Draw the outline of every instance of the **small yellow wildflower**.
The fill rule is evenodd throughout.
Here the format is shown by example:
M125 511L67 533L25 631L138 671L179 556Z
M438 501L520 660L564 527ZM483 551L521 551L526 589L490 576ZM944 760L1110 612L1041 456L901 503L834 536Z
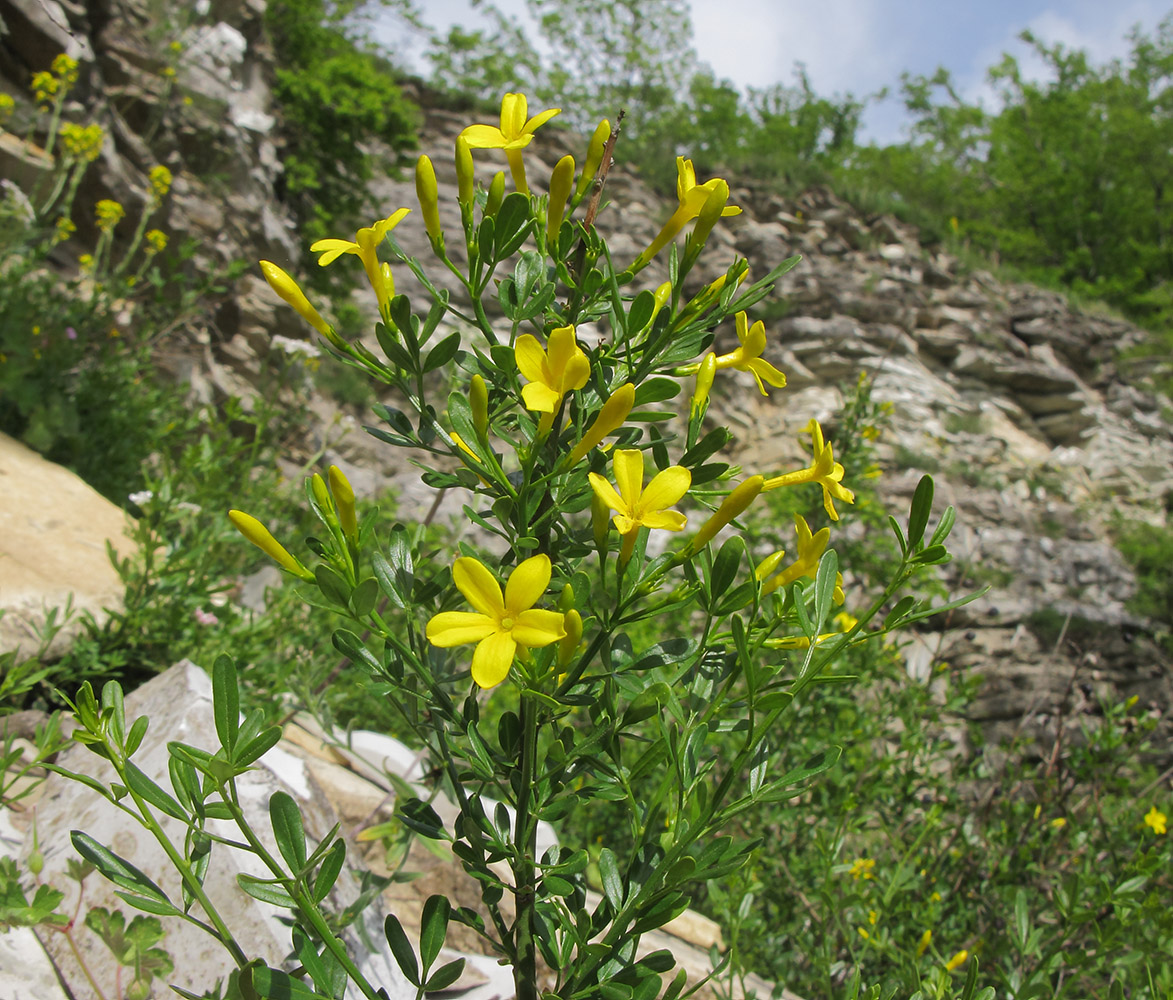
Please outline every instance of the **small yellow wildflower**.
M116 201L109 199L103 199L98 201L95 207L95 215L98 228L104 233L110 232L125 215L125 211L122 205Z
M0 92L0 125L8 120L15 108L15 99L9 94Z
M807 425L807 431L811 434L814 461L808 469L781 475L768 480L763 488L768 490L784 486L806 483L818 483L823 489L824 507L831 520L838 520L839 516L832 501L836 499L849 503L854 503L854 493L842 485L844 466L834 461L831 444L824 440L822 429L817 420L812 418Z
M718 370L731 368L752 373L762 396L768 395L764 382L779 388L786 386L786 376L760 357L766 346L766 337L763 321L757 321L749 328L746 312L742 311L736 314L736 332L741 345L735 351L716 357L716 366Z
M144 235L145 251L148 255L152 256L162 251L167 246L168 240L168 235L164 232L158 229L151 229Z
M945 965L945 970L951 972L961 967L968 960L968 950L962 949L953 955Z
M1058 817L1050 820L1050 825L1053 829L1058 830L1062 829L1066 825L1067 821L1064 817Z
M148 176L154 198L158 201L162 200L171 188L173 181L172 172L165 166L160 164L151 169Z
M60 243L66 240L76 232L76 226L69 218L62 216L57 219L55 223L53 242Z
M62 83L68 87L78 79L79 65L77 61L64 52L55 57L51 66L52 71Z
M636 259L629 269L636 272L645 266L673 239L678 235L687 223L698 216L718 183L722 183L718 177L700 185L696 183L695 171L691 160L678 155L677 160L678 177L677 182L678 207L653 241ZM733 216L741 213L741 208L734 206L724 206L721 211L721 216Z
M40 71L32 75L31 86L35 99L39 103L45 103L56 94L59 88L59 81L49 71Z
M1167 816L1153 805L1145 816L1144 821L1145 825L1151 828L1155 835L1164 835L1167 831Z
M474 558L460 557L454 563L453 578L457 589L476 610L472 612L443 612L431 617L425 630L431 644L444 648L475 642L471 671L474 682L482 688L494 687L506 678L519 648L544 647L563 639L566 634L564 615L558 612L533 608L548 589L552 568L548 555L540 554L522 561L510 574L503 595L499 584L487 568Z
M763 581L762 592L764 596L803 577L815 580L819 562L829 543L830 530L827 526L812 534L807 521L800 515L794 514L798 554L795 562L774 577L769 576L780 563L784 553L775 553L757 566L756 575L759 581ZM842 575L838 573L833 598L837 604L842 604L846 598L842 589ZM769 489L769 481L762 488Z
M869 931L862 927L858 927L857 930L859 936L865 940L869 940L870 936Z
M668 509L686 494L691 484L691 472L684 467L672 466L658 473L645 488L643 484L644 455L639 449L621 449L614 452L613 467L618 490L605 478L593 472L587 474L594 493L607 507L616 512L613 521L624 541L620 559L625 562L632 554L640 527L673 531L683 530L687 519L682 513Z
M922 957L931 943L932 937L932 929L926 929L923 933L917 947L917 958Z
M858 619L846 611L842 611L835 616L832 620L834 625L843 633L849 632L858 623Z
M78 256L78 264L81 271L88 274L93 270L95 261L92 254L86 253Z
M182 42L178 40L174 40L167 46L172 53L178 54L182 52L184 48L184 46Z
M89 162L96 160L101 152L105 137L105 133L101 126L94 124L83 126L73 123L64 123L60 131L63 147L68 155Z
M377 248L389 231L396 227L409 212L409 208L401 208L385 219L357 231L354 242L333 238L320 239L311 245L311 252L320 253L319 266L325 267L343 254L353 254L359 257L379 303L380 311L384 311L394 293L394 284L389 267L385 269L381 267L377 254Z
M934 890L930 897L930 902L935 903L942 901L942 897L940 893Z
M874 878L873 871L876 863L874 859L870 858L857 858L852 863L848 872L855 880L869 880Z
M535 337L526 333L518 337L515 346L515 360L522 376L528 381L521 391L526 408L549 416L549 421L542 421L548 427L567 393L582 388L589 378L590 369L587 355L578 345L575 335L575 326L555 328L551 333L545 351Z
M869 924L875 926L878 920L878 915L877 911L873 910L869 910L868 917Z
M531 118L527 118L528 106L526 95L518 93L506 93L502 100L499 127L483 124L475 124L467 127L460 133L470 149L499 148L505 151L516 189L523 194L529 194L521 151L530 143L537 128L544 124L559 113L561 109L548 109Z
M177 74L176 67L168 66L162 69L160 75L164 78L170 80L175 78Z

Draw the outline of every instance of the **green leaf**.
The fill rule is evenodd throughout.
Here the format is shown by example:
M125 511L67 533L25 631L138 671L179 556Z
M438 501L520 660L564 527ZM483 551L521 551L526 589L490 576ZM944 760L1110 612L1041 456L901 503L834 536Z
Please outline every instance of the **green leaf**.
M239 694L237 673L234 660L226 654L220 654L215 660L212 670L213 702L214 723L219 740L231 759L238 731L239 719Z
M264 731L240 748L235 758L235 764L239 767L245 767L254 762L279 742L282 736L281 726L272 726Z
M420 960L425 978L444 944L451 911L450 903L444 895L430 895L424 905L421 918L420 945Z
M828 549L821 558L816 572L815 589L815 603L814 607L815 619L815 633L821 632L830 612L838 571L838 562L837 555L834 549Z
M728 539L722 546L714 560L709 582L711 601L715 602L724 595L737 576L745 546L743 539L739 535Z
M434 809L427 803L417 798L413 798L403 802L398 811L399 818L408 828L425 837L436 840L447 839L441 819Z
M456 331L438 343L428 354L423 369L425 374L434 371L451 361L455 356L461 345L461 331Z
M442 966L433 973L424 986L425 992L431 993L444 991L459 979L464 970L466 960L462 957Z
M114 894L136 908L155 915L170 917L180 917L184 915L182 911L170 903L152 898L118 890Z
M238 886L249 895L261 901L284 908L291 909L296 908L296 902L285 889L269 880L265 880L241 872L237 877Z
M132 725L127 735L125 750L128 757L134 754L141 744L149 725L149 718L146 716L140 716Z
M379 661L365 646L359 636L345 628L339 628L332 633L332 643L338 651L357 664L362 664L373 672L378 673L382 671L382 665Z
M385 920L385 935L393 955L402 972L411 984L418 987L420 983L419 968L414 950L399 921L393 914L388 914Z
M267 1000L332 1000L334 999L313 990L300 980L293 977L282 971L264 966L251 969L251 983L258 996Z
M527 196L515 191L505 198L495 217L495 226L491 259L498 261L506 259L518 249L528 235L532 220L530 201Z
M107 848L82 831L72 830L69 835L75 849L85 860L90 862L107 879L120 887L164 903L170 904L170 900L164 891L136 867Z
M350 606L355 616L359 618L364 618L372 613L376 606L380 589L378 581L373 577L368 577L359 582L351 596Z
M934 492L934 486L932 478L925 474L920 480L914 493L910 508L907 542L910 549L916 549L921 541L931 512Z
M371 563L372 569L383 593L394 608L404 609L407 605L407 596L400 591L391 566L384 554L376 549L371 553Z
M603 848L598 859L598 866L605 896L613 908L617 912L621 909L623 900L623 886L615 855L609 848Z
M637 408L665 401L674 398L679 394L681 387L677 380L666 378L652 378L642 383L636 390L633 407Z
M295 800L287 793L278 791L271 796L269 802L270 817L278 848L282 856L295 874L300 872L306 863L306 843L300 810Z
M1014 907L1016 931L1020 950L1024 952L1029 938L1030 921L1026 897L1024 890L1020 888L1016 891Z
M168 815L183 822L188 822L189 814L165 791L153 781L129 759L126 763L126 782L133 792Z
M955 509L950 505L943 513L933 534L928 545L934 546L943 544L952 530L955 521L956 515Z
M312 895L314 902L319 903L326 897L335 883L344 865L346 856L345 843L340 837L334 843L327 853L320 867L313 884Z

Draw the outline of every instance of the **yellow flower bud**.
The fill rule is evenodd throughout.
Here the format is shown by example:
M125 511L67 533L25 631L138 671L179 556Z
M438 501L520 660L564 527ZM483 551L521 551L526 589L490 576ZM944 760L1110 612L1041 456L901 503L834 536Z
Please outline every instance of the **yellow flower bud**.
M488 402L488 395L487 386L481 374L474 374L470 382L469 398L474 427L479 435L483 437L487 435L489 427Z
M953 955L945 965L945 969L950 972L954 971L964 965L968 958L968 950L962 949Z
M583 437L574 448L564 463L564 468L572 467L607 436L620 428L626 420L634 404L635 390L633 384L625 383L611 395L601 408L596 418L588 428Z
M932 929L928 929L923 932L917 948L917 956L918 958L922 956L928 948L932 939Z
M417 194L427 234L433 244L442 239L443 235L440 224L438 202L438 187L434 169L430 160L426 155L421 155L417 163L415 180Z
M590 140L582 174L579 179L574 195L574 200L576 204L582 199L599 170L606 145L611 133L611 126L609 120L603 119L596 128Z
M505 172L498 172L494 177L489 188L484 214L488 217L495 215L503 201L505 188Z
M311 490L315 500L323 512L328 515L333 513L334 507L331 501L330 496L325 483L321 475L315 472L311 477Z
M261 260L260 266L265 277L274 292L320 333L331 339L332 330L318 312L310 303L296 282L281 268L269 261Z
M458 201L463 205L471 205L474 197L474 168L471 150L467 141L462 136L458 136L455 145L455 160L458 188Z
M691 545L692 550L696 551L709 542L718 531L745 511L761 491L764 481L764 476L756 475L746 480L729 493L716 511L706 522L695 537Z
M229 511L228 517L245 538L259 548L272 559L289 572L305 580L314 580L314 575L307 569L280 544L260 521L245 512L234 509Z
M708 396L714 381L717 369L716 356L713 352L708 352L701 361L696 374L696 386L689 410L694 414L703 409L707 402Z
M559 597L557 604L558 610L565 613L575 607L575 593L572 585L568 583L564 585Z
M329 485L336 505L340 524L345 535L352 540L357 540L357 521L355 509L355 495L352 487L344 473L335 465L331 465L328 470Z
M574 158L569 154L559 160L552 172L549 188L546 237L548 246L556 248L558 237L574 178L575 166Z
M654 293L654 297L655 303L653 309L653 318L663 306L667 304L671 297L672 291L672 283L667 281L657 287Z
M558 661L561 668L567 667L576 654L582 637L583 629L583 622L580 614L575 608L571 608L564 613L564 627L566 634L559 642L558 653Z

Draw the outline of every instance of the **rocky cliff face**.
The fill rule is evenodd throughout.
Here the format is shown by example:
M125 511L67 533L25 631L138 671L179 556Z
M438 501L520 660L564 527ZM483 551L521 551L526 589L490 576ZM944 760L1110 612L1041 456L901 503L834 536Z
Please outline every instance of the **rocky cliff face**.
M892 424L880 441L880 498L894 510L905 509L920 473L932 472L941 498L958 506L954 559L945 578L953 592L993 585L987 596L933 624L907 650L910 672L920 677L942 661L981 673L986 681L970 712L995 739L1023 728L1044 740L1094 706L1098 697L1138 695L1163 714L1173 697L1168 661L1153 640L1155 626L1126 610L1136 580L1110 539L1117 514L1163 524L1173 487L1172 405L1120 365L1120 351L1143 340L1143 332L1126 322L1071 307L1062 296L1027 285L1006 284L919 244L915 231L888 217L867 218L823 189L792 200L736 186L732 201L747 211L715 229L706 258L713 278L743 253L760 272L797 252L804 260L781 281L767 326L771 360L788 374L789 387L764 400L747 384L721 380L723 408L740 439L736 460L751 469L775 470L798 458L800 425L814 412L833 431L844 393L863 371L873 378L873 395L894 404ZM10 33L0 43L7 86L15 92L59 50L82 59L84 89L78 92L114 136L92 178L93 197L141 198L150 165L165 162L177 175L169 226L197 238L209 260L294 259L298 239L275 196L281 169L266 81L272 70L262 27L263 1L201 3L178 33L186 48L173 92L161 74L160 49L175 34L140 0L0 0L0 14ZM305 337L301 324L256 277L246 275L207 324L206 345L182 366L203 384L246 390L274 333ZM657 232L665 204L619 163L607 186L613 207L599 217L617 261L632 258ZM468 116L429 110L420 148L435 161L449 231L458 228L451 140ZM421 493L415 478L354 434L327 450L362 482L397 483L409 499ZM530 176L536 182L569 146L579 154L582 141L550 129L532 148ZM415 202L413 183L383 180L375 193L387 212ZM404 226L395 232L406 252L429 258L422 227ZM643 276L653 285L662 278L653 265Z

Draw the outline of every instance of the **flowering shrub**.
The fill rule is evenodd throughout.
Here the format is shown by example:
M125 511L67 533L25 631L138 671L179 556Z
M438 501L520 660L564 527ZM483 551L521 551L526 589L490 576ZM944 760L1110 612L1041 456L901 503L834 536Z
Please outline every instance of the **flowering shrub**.
M508 94L498 125L472 124L455 146L461 233L441 230L432 163L422 157L416 174L421 214L437 263L459 277L468 301L457 305L431 282L422 263L399 252L391 231L410 215L403 207L348 239L317 240L320 266L358 256L379 313L375 334L383 358L330 324L283 269L263 261L262 273L340 359L396 392L403 408L382 405L375 437L419 456L428 486L466 491L465 514L484 540L434 558L418 528L398 525L384 538L357 517L353 490L338 468L310 477L306 499L325 530L292 551L250 513L230 512L238 530L350 625L334 632L335 647L368 672L432 759L435 775L460 812L450 827L419 798L399 801L398 816L418 836L446 843L481 889L481 908L455 908L440 895L427 901L418 950L392 915L385 926L390 949L419 997L454 983L461 961L434 967L450 920L471 927L514 972L518 997L680 997L685 983L666 950L638 957L639 938L683 912L693 885L728 879L748 864L758 843L729 835L750 808L793 800L836 764L841 749L826 745L798 767L782 767L787 717L827 685L851 681L839 667L845 654L937 611L897 592L923 567L946 561L952 509L929 531L933 489L927 476L916 490L905 528L891 520L900 555L881 593L855 603L845 594L831 530L796 519L797 552L756 562L744 517L768 490L816 488L832 521L855 497L820 425L810 421L811 461L806 468L739 471L720 457L733 435L709 416L711 385L729 367L753 373L762 393L786 380L766 359L766 328L749 313L798 258L783 261L754 282L743 259L691 298L683 289L715 222L733 210L725 180L697 183L690 161L679 160L679 205L653 243L628 264L615 260L593 226L618 130L599 126L576 184L573 157L558 162L545 196L529 190L524 151L553 108L531 118L523 95ZM247 849L270 870L271 880L241 879L242 888L293 912L295 952L316 995L337 996L346 976L371 1000L380 992L360 974L319 906L341 868L344 839L307 845L294 801L280 792L269 802L280 858L265 850L237 808L233 781L280 737L256 712L239 721L236 666L223 655L212 668L219 750L173 745L172 793L130 766L147 721L126 722L113 684L98 699L86 685L75 700L83 740L114 765L144 826L163 839L156 812L181 817L193 831L183 845L167 845L188 897L199 901L209 920L200 925L228 946L258 995L309 995L287 972L250 962L201 890L211 842L199 832L212 812L237 820ZM536 853L539 821L557 822L589 800L617 803L624 812L627 842L589 851L566 829L564 845ZM78 850L126 890L124 898L157 914L182 912L156 885L136 882L132 867L78 832ZM474 189L472 156L503 149L516 190L506 195L503 171L485 192ZM415 273L431 301L422 311L396 290L391 263ZM643 289L637 274L658 254L667 254L669 281ZM709 351L721 326L733 325L742 345L727 355ZM670 615L689 631L636 642ZM596 865L603 896L589 899L586 872ZM490 292L508 325L500 330L487 318ZM442 397L440 371L451 371L453 390ZM696 220L681 250L674 240ZM687 406L668 405L691 388Z

